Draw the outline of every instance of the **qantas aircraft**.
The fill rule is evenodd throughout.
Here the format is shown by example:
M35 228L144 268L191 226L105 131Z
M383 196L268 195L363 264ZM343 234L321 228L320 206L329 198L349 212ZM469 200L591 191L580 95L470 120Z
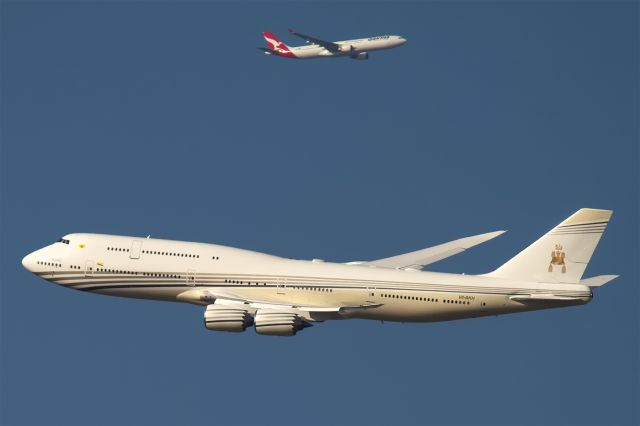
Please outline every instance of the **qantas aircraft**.
M262 32L269 48L259 47L266 54L299 59L348 56L353 59L360 60L364 60L368 59L368 52L393 48L404 44L407 40L401 36L393 35L376 36L367 38L332 42L323 40L296 32L290 29L290 33L305 40L308 44L303 46L293 47L288 46L279 40L276 36L269 32Z
M593 298L592 288L601 286L618 276L606 275L582 279L583 274L612 214L609 210L581 209L494 271L481 275L422 272L424 266L464 251L504 233L499 231L468 237L409 253L377 260L334 263L319 260L295 260L220 245L123 236L77 233L66 235L54 243L27 255L22 261L25 268L39 277L67 288L107 295L184 302L204 306L204 326L210 330L240 332L253 325L257 334L291 336L313 324L328 320L353 318L405 322L427 322L453 320L586 304Z

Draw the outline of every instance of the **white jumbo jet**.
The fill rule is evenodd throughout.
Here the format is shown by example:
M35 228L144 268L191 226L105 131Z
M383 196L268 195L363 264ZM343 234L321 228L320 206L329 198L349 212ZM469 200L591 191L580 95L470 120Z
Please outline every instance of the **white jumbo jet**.
M582 276L612 214L610 210L581 209L496 270L485 275L463 275L420 271L424 266L464 251L504 233L500 231L468 237L409 253L383 259L342 264L318 260L294 260L251 251L210 244L110 235L78 233L66 235L57 242L27 255L22 262L27 270L44 279L68 288L107 295L184 302L205 306L204 323L208 330L241 332L253 324L257 333L268 335L291 336L304 328L325 320L354 318L406 322L428 322L452 320L585 304L592 300L592 288L601 286L618 276L604 275L582 280Z
M364 60L368 59L368 52L393 48L404 44L407 40L401 36L393 35L387 35L365 38L332 42L323 40L296 32L290 29L290 33L305 40L308 44L303 46L291 47L280 41L275 35L270 32L262 32L269 48L258 47L266 54L291 58L304 59L326 57L338 57L347 56L353 59L360 60Z

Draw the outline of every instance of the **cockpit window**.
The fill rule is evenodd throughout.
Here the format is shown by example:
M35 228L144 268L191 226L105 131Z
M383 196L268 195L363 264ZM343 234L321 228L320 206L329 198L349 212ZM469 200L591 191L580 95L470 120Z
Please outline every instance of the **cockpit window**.
M61 238L56 242L60 242L68 245L69 244L69 240L62 238Z

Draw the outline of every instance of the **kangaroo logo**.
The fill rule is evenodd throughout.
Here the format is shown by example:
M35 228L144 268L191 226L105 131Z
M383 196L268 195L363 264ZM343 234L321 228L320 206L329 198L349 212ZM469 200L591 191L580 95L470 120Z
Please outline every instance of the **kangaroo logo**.
M561 266L561 272L566 273L565 257L565 253L563 250L563 246L559 244L555 244L555 249L551 253L551 260L548 267L548 272L553 272L555 266Z
M289 50L286 45L282 42L281 41L272 39L266 36L265 35L266 42L270 45L271 49L277 52L284 53L288 52Z

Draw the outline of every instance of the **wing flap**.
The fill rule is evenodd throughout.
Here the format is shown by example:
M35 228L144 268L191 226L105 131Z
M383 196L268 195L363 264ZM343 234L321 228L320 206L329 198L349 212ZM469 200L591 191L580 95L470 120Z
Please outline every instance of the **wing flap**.
M435 246L396 256L365 262L352 262L352 264L397 269L421 269L425 266L457 254L461 253L470 248L490 240L506 232L502 230L463 238Z

